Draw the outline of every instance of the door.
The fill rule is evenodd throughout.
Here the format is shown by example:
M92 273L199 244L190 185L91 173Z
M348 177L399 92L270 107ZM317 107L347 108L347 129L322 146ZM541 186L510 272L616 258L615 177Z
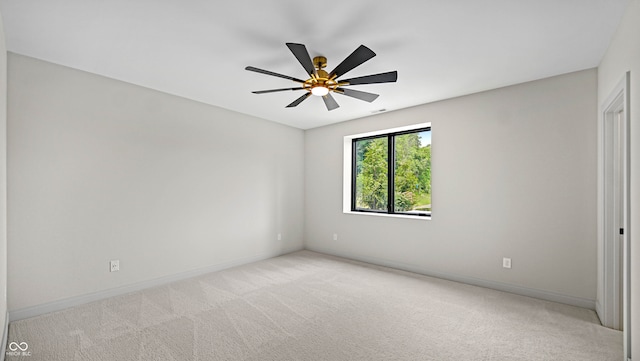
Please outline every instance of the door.
M599 190L600 198L598 215L599 235L598 249L599 257L599 290L597 311L604 326L623 331L625 354L625 360L631 357L630 352L631 331L630 326L630 312L629 232L629 136L628 90L630 73L627 73L604 105L599 128L600 139L599 144Z

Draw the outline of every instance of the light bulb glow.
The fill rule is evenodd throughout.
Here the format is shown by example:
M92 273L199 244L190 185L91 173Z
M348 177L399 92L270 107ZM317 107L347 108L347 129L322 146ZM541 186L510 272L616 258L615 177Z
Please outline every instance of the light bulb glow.
M324 96L328 94L329 93L329 89L323 86L316 86L311 89L311 93L316 96Z

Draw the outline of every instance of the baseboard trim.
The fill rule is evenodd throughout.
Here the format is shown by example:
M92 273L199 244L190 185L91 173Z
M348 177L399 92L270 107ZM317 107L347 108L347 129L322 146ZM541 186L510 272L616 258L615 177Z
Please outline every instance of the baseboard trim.
M603 324L602 320L602 316L601 316L603 311L602 306L599 300L596 300L595 305L595 310L601 325Z
M0 360L4 359L9 322L16 321L66 309L72 307L93 302L175 282L209 273L247 264L301 250L303 248L294 248L275 253L265 253L236 259L220 263L207 267L181 273L101 291L46 303L8 312L6 316L2 348ZM357 255L346 252L338 252L320 247L307 247L305 249L312 251L368 263L402 270L429 276L525 296L596 310L599 305L595 300L576 297L562 294L465 276L436 272L424 268L380 258Z
M305 246L305 249L312 251L363 262L411 272L437 278L473 285L496 290L515 294L570 305L595 310L596 304L595 300L566 295L558 293L529 288L515 285L469 277L432 271L424 268L380 258L364 256L312 246L313 247Z
M2 344L0 348L0 352L1 352L0 356L0 360L3 361L5 360L6 351L6 347L8 339L9 318L9 312L7 311L5 315L5 322L3 330Z
M291 248L278 252L269 252L227 261L206 267L150 280L135 283L92 293L73 297L15 310L9 311L7 318L8 322L12 322L66 309L72 307L81 305L146 289L167 284L202 275L230 268L279 256L304 249L301 247Z

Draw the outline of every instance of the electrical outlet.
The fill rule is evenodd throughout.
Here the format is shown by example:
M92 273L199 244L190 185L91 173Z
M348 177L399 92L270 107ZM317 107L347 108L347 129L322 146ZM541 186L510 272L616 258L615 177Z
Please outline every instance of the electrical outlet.
M333 235L333 240L336 241L338 240L338 236L335 232Z
M119 260L111 260L110 263L110 272L114 272L119 271Z
M505 268L510 269L511 267L511 258L503 258L503 268Z
M283 234L279 233L277 235L277 240L280 241L282 240L282 235Z

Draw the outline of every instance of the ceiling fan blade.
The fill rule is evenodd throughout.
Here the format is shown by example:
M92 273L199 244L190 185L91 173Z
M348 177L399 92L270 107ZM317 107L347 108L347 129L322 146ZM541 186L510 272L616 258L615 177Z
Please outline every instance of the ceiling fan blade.
M337 102L335 100L330 93L321 97L323 98L323 99L328 111L330 111L339 108L339 106Z
M250 66L246 66L245 70L251 71L259 73L278 77L290 80L301 83L304 83L304 80L302 80L285 75L257 68Z
M287 91L304 90L303 86L298 88L288 88L276 89L266 90L256 91L252 91L252 93L257 94L262 94L276 92Z
M371 93L356 90L341 88L337 88L335 93L341 94L361 100L369 102L372 102L380 95Z
M310 75L315 73L315 68L312 61L310 56L304 44L290 43L286 43L287 46L291 51L303 67L308 74Z
M343 75L349 71L362 64L377 55L371 50L364 45L360 45L357 49L341 62L330 74L331 76L339 77Z
M345 82L350 83L347 85L371 84L377 83L381 83L396 82L397 80L397 70L389 72L371 75L342 80L339 82Z
M290 104L286 106L287 108L291 107L295 107L308 98L311 94L312 93L308 92L307 93L298 98Z

